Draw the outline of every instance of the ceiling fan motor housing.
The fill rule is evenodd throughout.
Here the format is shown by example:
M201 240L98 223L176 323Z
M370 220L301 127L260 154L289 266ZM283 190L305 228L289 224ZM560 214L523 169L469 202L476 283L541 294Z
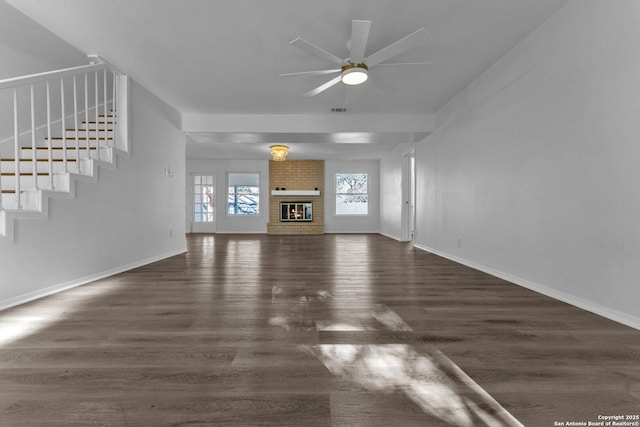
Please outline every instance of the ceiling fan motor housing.
M350 85L358 85L364 83L368 78L368 67L363 63L350 63L342 67L342 71L341 78L343 84Z

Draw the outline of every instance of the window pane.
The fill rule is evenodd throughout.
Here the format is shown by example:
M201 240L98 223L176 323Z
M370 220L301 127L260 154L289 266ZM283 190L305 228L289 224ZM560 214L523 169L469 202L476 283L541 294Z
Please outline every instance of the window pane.
M243 215L254 215L258 213L258 197L254 195L246 194L242 195L238 195L237 199L236 210L236 214Z
M259 173L229 173L228 176L228 186L259 186Z
M368 215L368 195L336 195L336 214L341 215Z
M368 174L364 173L338 173L336 176L336 215L368 215Z
M201 183L201 177L199 176L195 176L194 178L194 182L196 185Z
M367 174L336 174L336 194L347 193L367 193Z
M229 194L228 197L228 211L227 209L228 214L235 214L235 195L231 194Z
M228 174L228 190L227 211L229 215L257 215L259 212L259 174L255 173L247 173L243 174Z

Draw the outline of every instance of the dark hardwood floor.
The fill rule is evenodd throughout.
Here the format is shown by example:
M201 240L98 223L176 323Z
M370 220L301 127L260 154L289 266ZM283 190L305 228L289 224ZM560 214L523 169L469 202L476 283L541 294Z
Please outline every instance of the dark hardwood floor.
M0 426L193 426L197 425L352 426L554 426L554 422L597 421L599 415L640 414L640 332L380 235L269 236L263 235L189 235L188 253L0 312Z

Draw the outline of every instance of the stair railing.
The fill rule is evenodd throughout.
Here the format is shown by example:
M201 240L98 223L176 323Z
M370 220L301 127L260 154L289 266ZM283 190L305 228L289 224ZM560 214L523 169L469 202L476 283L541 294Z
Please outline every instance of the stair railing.
M89 170L83 171L81 165L81 149L86 151L85 159L93 158L90 151L95 150L95 158L100 160L100 149L105 146L128 150L128 133L126 127L128 81L125 75L96 55L90 55L90 64L81 66L0 80L0 98L12 99L13 120L0 116L0 188L2 191L3 163L13 165L15 208L22 209L21 194L25 189L21 184L21 176L32 175L35 190L41 189L38 180L38 160L47 161L48 189L55 190L54 167L54 131L60 128L62 145L61 149L63 173L71 172L88 174ZM68 124L73 123L74 145L68 146ZM68 149L75 153L75 168L70 171ZM31 172L24 172L20 162L32 162ZM37 153L38 148L47 150L46 159L39 159ZM31 149L30 158L22 157L23 148ZM5 210L0 190L0 211ZM39 140L45 141L45 145L38 145ZM23 141L28 141L30 146L25 147ZM5 171L4 176L12 176ZM117 142L117 136L123 140ZM84 140L84 147L79 143ZM74 111L67 116L69 110ZM81 119L84 123L80 128Z

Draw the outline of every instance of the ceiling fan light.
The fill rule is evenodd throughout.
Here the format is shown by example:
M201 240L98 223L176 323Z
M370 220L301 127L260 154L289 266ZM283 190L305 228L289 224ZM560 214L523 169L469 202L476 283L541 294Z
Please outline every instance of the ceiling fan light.
M274 161L285 161L288 154L288 149L289 147L285 145L273 145L271 146L270 147L270 152Z
M348 85L358 85L364 83L368 78L368 69L365 64L350 64L342 68L341 82Z

